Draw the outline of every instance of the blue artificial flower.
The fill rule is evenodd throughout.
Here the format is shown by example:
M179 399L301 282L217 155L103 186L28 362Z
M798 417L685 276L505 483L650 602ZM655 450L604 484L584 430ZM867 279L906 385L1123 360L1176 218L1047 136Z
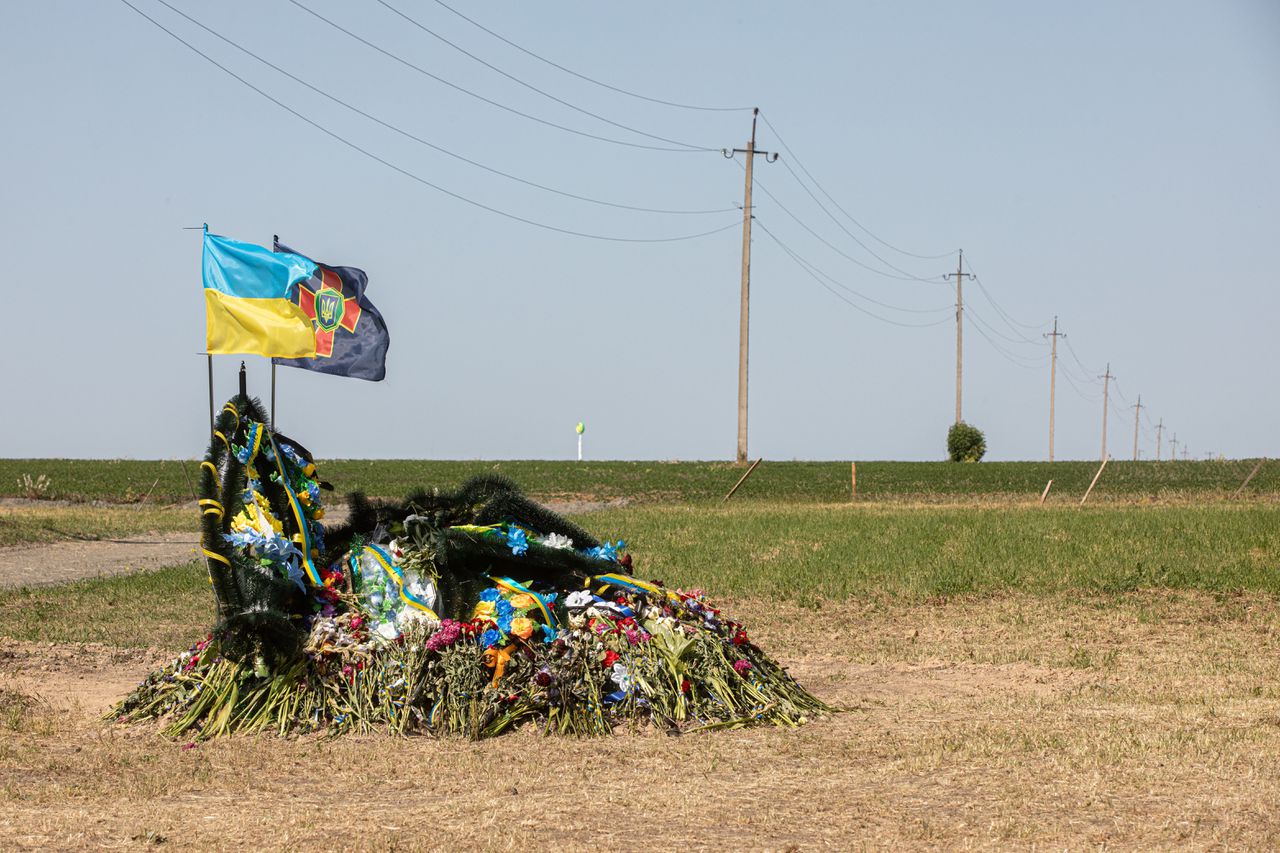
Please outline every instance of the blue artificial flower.
M496 588L490 588L483 590L479 597L481 601L496 602L501 596L500 591Z
M599 559L617 562L619 550L624 547L625 543L622 539L614 544L606 540L604 544L590 549L586 552L587 556Z
M527 552L528 548L527 536L524 530L513 525L507 528L507 544L514 556L522 556Z
M546 623L541 626L544 636L544 642L550 644L558 637L558 631L554 628Z
M512 618L509 614L504 616L499 616L496 621L499 630L508 633L511 631Z
M502 639L502 634L497 630L491 628L485 631L480 637L480 644L486 648L496 646Z
M503 598L497 601L495 608L496 615L500 618L504 617L510 619L514 613L513 608L509 600Z

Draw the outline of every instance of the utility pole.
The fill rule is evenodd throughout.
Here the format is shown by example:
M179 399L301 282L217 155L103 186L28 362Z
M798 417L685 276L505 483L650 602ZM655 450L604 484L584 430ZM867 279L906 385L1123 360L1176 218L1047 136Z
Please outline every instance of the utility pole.
M1177 461L1177 447L1179 443L1175 432L1171 441L1171 461Z
M1157 446L1156 461L1160 461L1161 457L1161 449L1163 425L1162 417L1156 427L1157 441Z
M1142 407L1140 394L1139 393L1135 407L1135 419L1133 461L1138 461L1139 418L1140 411Z
M767 162L776 162L779 155L765 151L756 152L755 143L758 107L753 112L751 137L746 149L723 149L721 154L730 159L737 153L745 153L745 181L743 215L743 240L741 270L739 368L738 373L738 408L736 461L740 464L747 463L748 358L750 266L753 172L753 161L756 154L762 154Z
M955 274L944 274L944 279L954 276L956 281L956 383L955 422L959 424L962 420L962 374L963 352L962 342L963 336L963 313L962 282L965 277L973 278L975 276L963 272L963 251L959 250L958 268Z
M1057 341L1058 337L1066 337L1065 333L1058 332L1057 323L1057 319L1055 315L1053 332L1041 335L1052 338L1050 399L1049 416L1049 462L1054 462L1054 423L1056 380Z
M1104 379L1103 413L1102 426L1102 436L1101 457L1104 461L1107 457L1106 449L1107 439L1107 421L1109 401L1108 393L1110 379L1115 377L1109 373L1109 364L1108 362L1104 375L1099 377Z

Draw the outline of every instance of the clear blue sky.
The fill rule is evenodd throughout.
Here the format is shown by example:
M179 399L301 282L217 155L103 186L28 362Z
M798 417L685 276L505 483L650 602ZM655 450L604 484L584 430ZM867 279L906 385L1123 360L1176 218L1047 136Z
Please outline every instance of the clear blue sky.
M361 266L393 334L386 381L376 384L280 369L279 424L325 457L570 458L582 419L590 458L730 459L734 451L742 169L717 149L746 144L750 113L690 111L641 101L568 76L497 41L430 0L387 1L493 65L576 106L645 132L717 150L661 152L603 143L536 124L449 89L335 30L288 0L171 4L313 85L435 145L560 191L646 208L725 211L688 216L624 211L553 195L473 168L370 122L269 69L151 0L130 2L268 93L396 166L480 203L559 228L616 236L666 237L732 226L704 239L658 244L603 242L535 228L454 200L356 152L272 104L163 33L121 2L11 1L0 6L0 177L6 314L0 456L198 456L207 418L199 234L190 225L269 246L272 234L321 261ZM1056 314L1072 348L1059 361L1057 456L1088 459L1099 454L1103 365L1118 377L1109 449L1128 458L1137 394L1194 454L1276 455L1280 425L1274 332L1280 312L1280 4L1270 1L1034 3L494 2L450 4L515 42L576 71L651 97L702 105L759 106L770 121L757 142L816 178L829 211L886 262L929 283L899 277L837 226L782 163L757 165L756 222L844 286L893 308L846 298L910 329L866 316L822 287L757 226L753 259L750 451L769 458L939 459L954 409L954 289L940 278L956 261L912 258L962 249L1011 325L976 284L966 284L965 418L986 430L991 459L1041 459L1047 454L1048 352L1041 335ZM512 108L586 132L645 144L654 141L571 110L484 68L370 0L298 0L389 52ZM234 391L236 358L215 358L219 401ZM249 357L251 391L267 396L269 367ZM843 219L823 190L876 237ZM1154 435L1144 423L1143 456L1154 455Z

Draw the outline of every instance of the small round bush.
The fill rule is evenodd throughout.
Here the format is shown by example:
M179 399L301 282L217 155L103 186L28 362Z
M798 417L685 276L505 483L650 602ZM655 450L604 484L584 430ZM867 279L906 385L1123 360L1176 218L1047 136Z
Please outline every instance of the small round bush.
M949 429L947 440L947 447L950 460L954 462L979 462L985 454L986 449L985 438L981 430L969 424L962 422L957 422Z

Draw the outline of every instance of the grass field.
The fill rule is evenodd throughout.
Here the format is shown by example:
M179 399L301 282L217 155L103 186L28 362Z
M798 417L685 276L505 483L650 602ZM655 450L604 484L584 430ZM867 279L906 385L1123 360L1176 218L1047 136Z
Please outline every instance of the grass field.
M602 500L621 498L645 502L708 501L721 499L743 473L741 468L721 462L626 462L363 460L322 460L320 473L341 491L361 490L374 496L400 497L416 486L453 487L473 474L497 471L515 479L529 494L541 497L588 496ZM933 501L1035 499L1053 478L1052 502L1078 501L1098 468L1095 461L1054 462L986 462L972 465L941 462L859 462L858 495L865 500ZM49 478L48 497L76 500L136 501L147 495L150 501L177 502L192 500L197 464L190 461L0 459L0 497L27 497L22 476ZM1237 488L1258 460L1139 462L1111 461L1091 501L1225 497ZM831 503L846 500L851 492L849 462L764 462L733 500L788 500ZM1249 486L1251 495L1280 496L1280 462L1270 461Z
M586 741L541 737L528 729L482 744L422 738L238 738L187 746L141 728L104 727L96 717L153 667L209 630L214 602L201 564L0 594L0 843L15 848L293 847L356 850L517 849L536 843L562 849L654 846L699 849L1276 848L1280 841L1280 523L1275 463L1264 470L1249 501L1223 500L1252 466L1245 463L1109 464L1097 505L1074 507L1095 469L1092 463L860 464L860 503L847 502L847 463L764 464L731 504L718 502L742 470L727 465L638 463L439 463L341 462L322 469L333 481L393 496L420 482L455 482L477 469L508 472L537 496L630 501L574 519L601 536L626 538L639 575L707 589L810 689L845 712L794 731L756 730L667 737L649 730ZM138 506L36 502L0 505L0 531L12 536L96 535L142 529L195 529L190 506L151 506ZM76 497L128 499L151 486L158 463L105 463L42 469L10 460L4 465L57 479L82 474ZM1034 505L1047 476L1076 499Z

